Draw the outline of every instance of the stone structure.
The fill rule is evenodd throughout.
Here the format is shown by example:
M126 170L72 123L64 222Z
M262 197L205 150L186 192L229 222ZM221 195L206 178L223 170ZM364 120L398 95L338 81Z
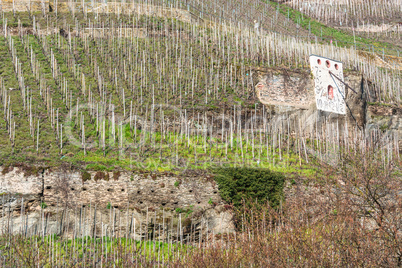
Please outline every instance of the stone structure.
M378 101L375 91L375 85L370 81L363 77L360 73L353 71L348 71L344 72L344 81L357 92L354 92L346 86L345 91L345 95L347 107L345 115L338 114L317 110L315 102L314 91L314 82L310 71L304 70L299 70L277 69L272 68L262 69L261 68L253 70L253 80L257 81L255 85L255 92L261 103L265 105L272 115L271 119L271 123L279 127L288 126L290 132L302 132L302 135L309 136L315 136L316 131L327 127L339 130L339 135L343 135L346 129L352 133L357 129L365 132L368 137L371 130L379 130L385 132L390 140L396 140L400 149L402 146L402 108L395 105L372 105ZM327 158L333 158L331 155Z
M49 12L49 1L31 0L2 0L0 6L2 11L7 12L13 12L11 11L20 12L25 12L29 10L33 12L37 11L48 12Z
M309 109L314 103L314 94L313 90L314 85L312 80L308 78L308 74L304 72L291 71L286 69L267 69L266 71L262 70L257 71L259 81L256 86L256 90L257 96L263 104L268 105L289 106L304 109Z
M348 125L352 127L357 125L362 128L366 122L366 113L367 99L370 97L375 98L372 88L372 85L356 72L344 72L345 82L353 88L357 93L352 92L350 89L346 88L346 102L350 109L347 108L346 116L317 110L315 102L314 89L314 81L309 71L305 70L269 69L262 70L261 69L253 71L257 82L255 89L257 96L261 102L268 107L278 120L282 118L301 121L303 129L312 131L323 122L333 121L343 124L347 121Z
M202 178L180 179L174 176L165 176L147 175L124 173L120 174L111 172L101 172L104 176L109 176L108 180L103 179L95 180L96 172L90 172L91 179L83 181L81 172L66 172L46 170L38 175L26 177L23 171L16 167L4 174L0 174L0 193L7 193L23 195L29 195L44 200L49 206L54 206L58 203L62 204L66 202L72 205L90 204L96 204L100 206L105 206L109 203L116 207L134 207L142 209L147 207L173 209L194 206L206 207L212 201L223 205L223 202L218 193L218 188L215 182Z
M0 173L0 192L2 197L0 210L8 211L7 215L0 219L0 229L11 229L16 233L27 227L27 232L33 233L43 229L44 214L50 215L46 222L47 233L60 233L61 223L60 219L68 214L68 219L63 221L64 226L70 226L69 236L80 217L77 211L89 214L88 221L82 229L82 235L89 235L94 231L98 236L103 226L110 231L114 231L117 219L110 221L111 213L119 218L120 230L122 236L134 219L144 229L134 231L139 237L144 236L144 231L149 218L153 218L154 222L161 223L166 219L174 219L176 225L181 224L185 233L192 231L184 225L192 224L194 228L207 228L216 233L234 232L234 225L232 221L232 212L226 209L225 204L219 195L217 186L214 181L207 178L178 178L172 175L157 176L144 174L91 172L89 177L83 180L82 172L67 172L59 170L39 170L38 174L26 176L22 168L12 167L7 167L6 171ZM27 214L28 223L20 216L22 212ZM9 226L12 221L12 227L4 228L4 224ZM9 214L13 216L10 222Z

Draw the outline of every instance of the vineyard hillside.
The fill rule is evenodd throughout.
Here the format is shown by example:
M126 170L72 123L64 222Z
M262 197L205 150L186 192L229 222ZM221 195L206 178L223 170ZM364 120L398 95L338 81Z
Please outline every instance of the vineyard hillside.
M2 0L0 4L0 208L0 267L54 266L129 267L190 267L353 266L402 267L401 169L402 127L401 85L402 75L402 0L350 0L334 1L312 0L123 0L119 1L73 0ZM322 82L312 70L311 55L334 82L318 93L316 86ZM330 112L320 107L323 96L329 101L335 101L334 94L344 109Z

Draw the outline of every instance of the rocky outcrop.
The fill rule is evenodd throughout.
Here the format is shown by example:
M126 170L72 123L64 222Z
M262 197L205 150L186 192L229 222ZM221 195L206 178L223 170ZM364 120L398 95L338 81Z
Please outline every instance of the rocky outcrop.
M401 151L402 145L402 108L396 106L388 105L373 104L369 104L367 108L367 112L366 117L367 118L366 127L367 132L374 130L379 130L386 133L389 140L393 140L397 139L398 141L399 150Z
M344 80L354 91L347 87L345 89L345 98L347 106L347 114L343 115L317 110L315 102L313 78L309 71L305 70L267 69L254 69L253 80L257 81L255 85L255 92L261 103L265 105L270 115L271 125L281 133L288 133L307 138L317 137L317 132L320 137L331 135L330 140L341 139L348 139L357 135L364 135L369 139L374 136L378 137L379 132L383 136L381 146L386 146L391 142L397 150L402 148L402 108L396 105L377 103L377 97L374 84L359 73L352 71L344 72ZM323 154L319 153L305 145L305 152L316 156L330 165L336 165L339 153L336 148Z
M336 122L341 125L345 125L346 121L350 127L356 126L363 127L366 122L366 115L367 97L372 91L369 85L362 76L355 72L345 72L345 82L357 92L353 92L347 88L345 97L348 108L346 117L342 115L316 110L314 91L314 82L309 71L303 70L271 69L260 70L255 70L254 76L256 76L258 82L255 87L256 94L260 101L269 108L275 119L279 121L290 119L294 125L295 121L301 120L302 130L305 132L313 131L323 123L327 123Z

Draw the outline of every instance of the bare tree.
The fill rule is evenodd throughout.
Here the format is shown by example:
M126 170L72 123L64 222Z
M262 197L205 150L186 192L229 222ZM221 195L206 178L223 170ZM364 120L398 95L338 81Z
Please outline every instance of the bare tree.
M379 150L378 146L373 146L360 148L356 147L344 155L342 164L339 169L340 173L340 182L345 203L350 206L353 211L357 212L364 227L375 230L375 234L392 257L396 259L397 266L402 266L402 241L401 237L402 233L402 180L400 176L400 163L395 162L396 158L392 161L389 156L384 155L384 150Z

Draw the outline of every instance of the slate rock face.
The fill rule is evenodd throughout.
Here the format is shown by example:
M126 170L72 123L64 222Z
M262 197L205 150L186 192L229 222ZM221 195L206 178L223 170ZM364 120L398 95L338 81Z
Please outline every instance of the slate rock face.
M351 72L345 74L345 83L355 90L355 93L349 88L347 86L345 90L346 94L346 102L348 107L347 110L347 119L352 126L356 124L361 128L365 126L366 122L367 97L368 91L370 91L370 88L365 87L364 78L357 73Z

